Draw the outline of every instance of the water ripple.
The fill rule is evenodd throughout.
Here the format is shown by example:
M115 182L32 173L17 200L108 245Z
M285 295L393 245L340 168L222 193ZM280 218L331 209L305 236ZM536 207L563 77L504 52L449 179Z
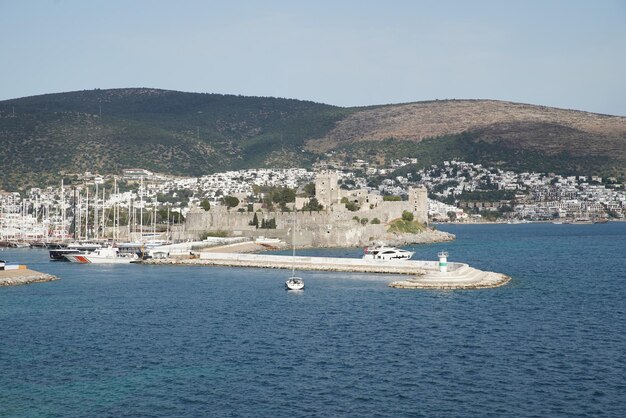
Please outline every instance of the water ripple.
M626 416L624 397L626 390L625 318L626 268L623 258L626 224L591 225L449 226L459 239L452 243L415 247L416 257L431 259L444 244L453 260L462 260L481 268L505 272L514 278L509 285L496 289L454 292L400 291L386 287L389 278L379 275L306 272L307 290L296 295L282 290L284 272L272 270L135 266L92 267L47 262L43 252L34 250L7 250L2 256L63 277L62 281L0 290L0 416L285 416ZM341 251L356 256L360 249ZM318 250L317 254L332 254L332 250Z

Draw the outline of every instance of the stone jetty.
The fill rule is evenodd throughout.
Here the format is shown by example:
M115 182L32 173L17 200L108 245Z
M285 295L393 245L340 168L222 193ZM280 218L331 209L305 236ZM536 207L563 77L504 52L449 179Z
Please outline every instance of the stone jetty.
M49 274L39 272L25 268L23 269L0 270L0 286L10 286L52 281L58 279L57 277Z
M403 260L367 260L359 258L351 258L292 256L280 255L207 252L200 252L198 258L185 259L179 258L149 259L142 262L148 264L164 264L208 266L243 267L284 269L291 269L294 264L298 270L376 273L412 276L407 279L390 283L390 287L409 289L475 289L501 286L509 281L509 277L499 273L487 272L473 268L463 263L448 263L448 272L444 273L439 272L439 263L435 261Z
M445 273L435 270L428 270L424 275L401 281L395 281L389 284L390 287L408 289L438 289L442 290L453 289L469 289L492 288L504 285L510 281L510 277L500 273L484 271L471 267L463 263L448 263L448 266L452 265L453 269Z

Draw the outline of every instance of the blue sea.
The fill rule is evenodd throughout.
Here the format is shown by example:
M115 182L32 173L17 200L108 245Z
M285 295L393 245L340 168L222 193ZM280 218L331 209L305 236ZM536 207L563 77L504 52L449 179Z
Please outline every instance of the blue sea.
M507 286L493 289L457 291L404 290L388 288L392 276L299 271L308 286L304 292L286 292L282 286L290 272L282 270L136 265L80 265L48 261L46 250L7 249L0 252L0 258L61 277L55 282L0 288L0 416L16 417L121 416L225 416L242 417L353 416L357 417L418 416L522 416L626 416L626 222L597 225L443 225L438 228L457 234L456 242L413 247L416 258L435 260L438 250L448 250L450 261L466 262L475 267L504 273L513 277ZM308 250L311 255L361 256L361 249Z

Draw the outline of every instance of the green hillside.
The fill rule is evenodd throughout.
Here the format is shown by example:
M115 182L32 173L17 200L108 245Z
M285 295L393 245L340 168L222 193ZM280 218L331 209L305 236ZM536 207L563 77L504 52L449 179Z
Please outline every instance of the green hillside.
M343 108L299 100L181 92L141 88L96 90L52 94L0 101L0 188L11 189L58 182L61 174L90 171L102 174L118 173L124 168L144 168L158 172L181 175L200 175L223 170L256 167L306 166L331 151L345 159L360 158L381 161L402 157L416 157L422 167L454 158L512 169L626 176L626 118L514 103L484 100L456 100L423 102L362 108Z
M352 111L332 106L296 100L176 92L150 89L122 89L117 90L95 90L37 96L0 102L0 142L1 187L38 183L61 172L84 172L115 173L124 168L139 167L161 172L182 175L200 175L221 170L261 166L307 165L315 156L302 150L305 139L322 136L333 127L336 121Z

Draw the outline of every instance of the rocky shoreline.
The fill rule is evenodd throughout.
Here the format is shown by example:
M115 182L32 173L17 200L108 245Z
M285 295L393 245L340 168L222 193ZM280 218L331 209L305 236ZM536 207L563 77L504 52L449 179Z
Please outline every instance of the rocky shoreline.
M404 246L416 244L428 244L452 241L456 239L456 235L446 232L432 229L428 229L418 234L404 233L400 234L396 233L389 233L379 240L386 242L384 243L391 246Z
M56 276L27 269L21 269L19 270L6 270L0 271L0 286L12 286L53 281L59 279Z

